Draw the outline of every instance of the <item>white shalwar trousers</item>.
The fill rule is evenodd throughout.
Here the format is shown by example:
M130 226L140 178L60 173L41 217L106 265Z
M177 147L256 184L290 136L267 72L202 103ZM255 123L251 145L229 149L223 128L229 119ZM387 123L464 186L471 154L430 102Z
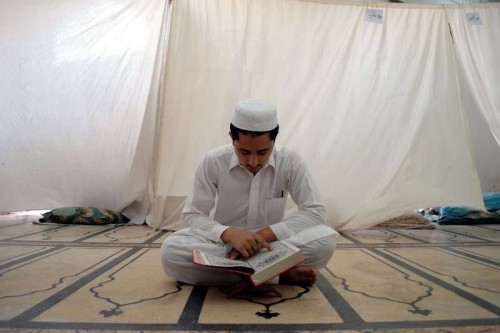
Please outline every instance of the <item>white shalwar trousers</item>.
M193 263L192 258L192 251L196 249L216 255L223 256L230 250L230 245L222 243L217 243L210 240L199 234L193 228L186 228L178 231L166 238L161 247L161 260L163 268L166 274L178 281L191 284L206 285L215 285L228 284L236 282L240 279L236 274L232 274L225 271L207 268ZM339 235L334 229L325 225L319 225L304 230L290 237L286 241L301 249L306 260L303 265L311 266L320 269L324 267L332 256L336 245L336 240Z

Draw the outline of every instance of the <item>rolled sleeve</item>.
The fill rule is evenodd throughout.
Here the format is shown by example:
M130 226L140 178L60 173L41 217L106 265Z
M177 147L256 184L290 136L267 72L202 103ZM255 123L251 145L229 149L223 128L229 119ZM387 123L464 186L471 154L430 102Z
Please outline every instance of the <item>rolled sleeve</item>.
M271 229L277 238L277 240L283 240L288 238L292 236L293 233L290 229L285 222L280 222L270 226Z
M208 238L215 242L219 242L222 243L221 236L229 227L230 226L220 225L222 224L218 224L213 227L212 232L206 237Z

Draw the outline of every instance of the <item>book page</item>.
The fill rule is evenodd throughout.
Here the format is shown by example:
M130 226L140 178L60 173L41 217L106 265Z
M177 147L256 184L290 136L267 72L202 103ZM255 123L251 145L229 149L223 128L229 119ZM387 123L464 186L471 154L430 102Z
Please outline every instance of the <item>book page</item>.
M271 243L272 247L272 251L267 251L266 249L262 249L257 255L249 258L248 260L249 264L253 267L256 272L261 271L272 265L276 262L294 253L295 251L287 246L283 243L279 242L275 242Z
M223 257L218 256L205 253L200 253L203 257L204 261L208 264L213 266L232 267L247 267L251 269L252 268L246 261L238 260L234 260Z

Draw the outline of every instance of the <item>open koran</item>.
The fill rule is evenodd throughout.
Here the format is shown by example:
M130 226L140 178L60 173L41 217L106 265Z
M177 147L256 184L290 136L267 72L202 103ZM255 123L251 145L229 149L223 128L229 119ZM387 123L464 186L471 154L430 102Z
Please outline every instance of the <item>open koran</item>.
M229 271L241 274L248 275L254 286L257 286L269 280L278 275L299 264L305 260L300 249L284 241L270 242L272 250L263 249L250 257L243 260L234 260L210 254L197 250L193 250L193 262L201 265Z

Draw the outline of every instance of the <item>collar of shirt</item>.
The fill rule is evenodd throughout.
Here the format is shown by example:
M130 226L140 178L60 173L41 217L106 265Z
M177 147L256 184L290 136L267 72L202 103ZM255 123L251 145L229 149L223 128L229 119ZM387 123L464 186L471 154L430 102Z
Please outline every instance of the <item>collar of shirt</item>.
M234 167L239 166L244 167L244 166L240 164L237 156L233 149L231 156L231 162L230 160L229 170L232 170ZM276 147L274 144L272 153L271 155L266 163L263 168L266 168L268 165L273 167L274 169L275 167L275 155L276 151L275 147Z

